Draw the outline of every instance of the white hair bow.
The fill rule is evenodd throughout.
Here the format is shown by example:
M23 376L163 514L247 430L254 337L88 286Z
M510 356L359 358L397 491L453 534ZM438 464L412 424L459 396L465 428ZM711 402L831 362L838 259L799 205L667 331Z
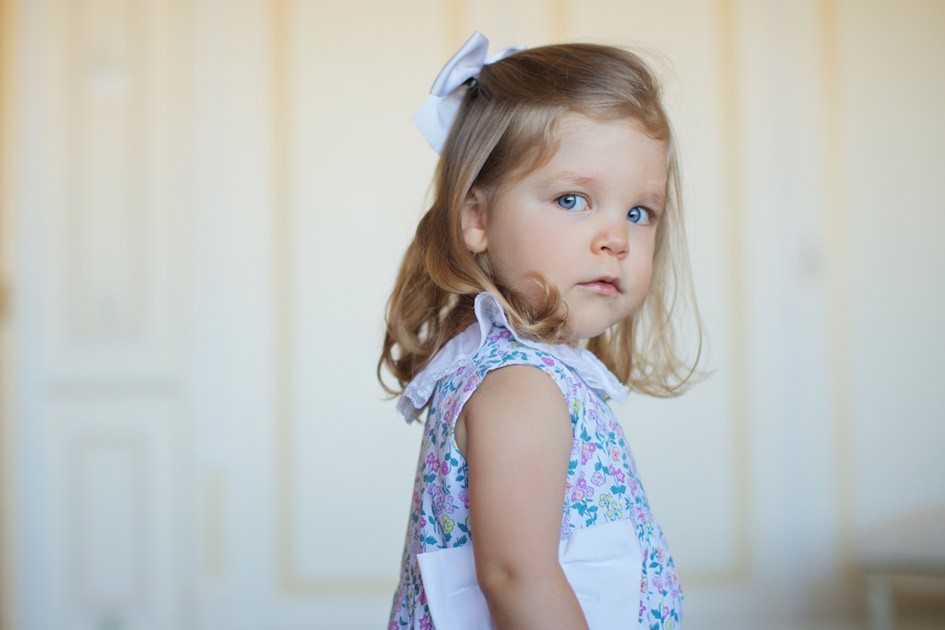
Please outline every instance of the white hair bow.
M468 87L467 83L470 79L477 78L483 65L494 63L516 52L523 50L523 46L512 46L502 49L487 59L488 39L477 30L445 65L436 78L426 101L413 118L421 133L435 151L440 154Z

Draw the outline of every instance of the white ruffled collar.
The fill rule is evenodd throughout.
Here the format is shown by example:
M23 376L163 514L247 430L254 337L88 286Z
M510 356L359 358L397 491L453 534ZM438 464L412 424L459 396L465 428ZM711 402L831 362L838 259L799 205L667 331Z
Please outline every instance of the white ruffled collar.
M507 329L518 342L556 357L577 373L585 383L605 399L609 398L622 403L628 395L628 390L593 353L586 349L562 344L556 345L547 344L520 337L509 324L503 309L492 294L483 292L476 297L474 306L477 322L452 339L437 353L426 367L408 384L398 402L398 410L408 423L415 420L429 401L438 381L454 371L476 353L485 343L492 328L499 327Z

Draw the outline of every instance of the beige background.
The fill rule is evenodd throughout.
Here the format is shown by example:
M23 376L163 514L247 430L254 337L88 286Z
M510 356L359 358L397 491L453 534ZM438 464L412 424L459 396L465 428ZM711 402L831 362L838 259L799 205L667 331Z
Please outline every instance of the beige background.
M945 372L945 249L941 248L945 84L945 4L932 0L681 0L332 2L311 0L0 0L0 234L0 280L10 287L10 308L0 317L3 628L39 630L382 628L398 568L420 432L404 426L374 380L383 308L397 265L421 212L435 158L410 121L443 62L477 28L497 47L577 39L637 47L659 67L680 141L695 282L707 328L709 379L679 401L632 400L618 409L682 574L689 628L858 627L861 613L859 561L877 530L893 520L945 506Z

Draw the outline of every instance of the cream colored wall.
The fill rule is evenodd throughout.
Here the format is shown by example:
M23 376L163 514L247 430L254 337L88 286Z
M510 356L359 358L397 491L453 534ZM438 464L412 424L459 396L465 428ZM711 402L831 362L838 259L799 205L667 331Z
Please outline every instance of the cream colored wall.
M435 157L409 121L443 62L475 27L499 46L583 39L641 47L660 68L680 141L694 274L707 329L708 380L678 401L633 400L618 409L681 572L687 595L687 627L806 627L823 618L855 628L858 597L853 573L861 543L887 519L944 504L942 371L945 265L935 239L945 226L935 195L943 172L943 88L934 80L944 54L944 6L937 2L686 0L665 4L641 1L435 1L332 3L301 0L149 0L131 5L113 0L5 0L17 15L16 55L13 104L19 136L3 140L4 155L18 155L8 202L20 252L11 266L17 305L13 434L13 549L16 628L381 628L397 573L420 432L401 423L374 380L384 302L423 205Z

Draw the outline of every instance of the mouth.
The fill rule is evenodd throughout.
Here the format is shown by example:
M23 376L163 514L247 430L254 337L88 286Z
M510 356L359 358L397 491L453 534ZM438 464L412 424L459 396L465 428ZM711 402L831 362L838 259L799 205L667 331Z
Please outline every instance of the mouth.
M579 285L605 296L612 296L620 293L620 288L619 279L607 276L583 283Z

